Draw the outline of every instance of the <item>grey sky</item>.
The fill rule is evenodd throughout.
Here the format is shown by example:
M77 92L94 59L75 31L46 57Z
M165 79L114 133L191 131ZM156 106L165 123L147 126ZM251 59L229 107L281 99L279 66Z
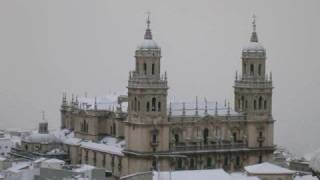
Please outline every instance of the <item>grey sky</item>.
M112 1L84 0L0 0L0 7L0 118L0 128L35 128L41 119L41 110L45 110L50 128L58 128L60 123L59 110L62 92L73 93L82 95L87 91L89 96L102 95L117 91L124 91L127 84L128 71L134 69L134 49L142 42L145 25L145 11L151 11L151 26L154 38L162 48L162 69L168 71L170 90L170 95L182 100L192 100L197 96L222 102L224 98L233 99L233 82L236 70L240 70L241 47L248 42L251 30L251 17L254 12L257 16L257 28L259 39L267 50L267 71L272 71L274 80L273 115L277 121L275 125L275 137L276 143L290 148L294 153L301 154L312 151L320 147L319 137L320 83L319 63L320 21L320 0L240 0L199 0L195 1L177 0L138 0L132 1L116 0Z

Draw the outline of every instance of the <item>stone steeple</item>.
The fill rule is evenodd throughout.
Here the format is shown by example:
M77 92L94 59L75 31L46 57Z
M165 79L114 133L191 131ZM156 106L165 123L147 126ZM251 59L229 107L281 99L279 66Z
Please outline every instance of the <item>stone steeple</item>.
M252 23L253 29L249 43L243 47L242 52L242 72L240 76L236 75L235 86L235 110L239 112L244 112L248 114L267 114L271 115L272 106L272 81L267 77L266 72L266 51L262 44L258 42L258 38L256 30L256 18L254 14Z

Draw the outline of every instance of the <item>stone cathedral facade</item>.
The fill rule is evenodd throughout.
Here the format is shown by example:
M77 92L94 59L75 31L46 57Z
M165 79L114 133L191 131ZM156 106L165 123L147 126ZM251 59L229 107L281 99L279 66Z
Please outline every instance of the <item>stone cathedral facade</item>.
M118 97L119 105L114 109L100 108L96 98L90 105L81 106L81 102L76 98L69 103L64 96L61 108L61 128L71 130L79 141L78 143L63 143L69 155L70 163L86 163L105 168L112 173L114 177L119 177L140 172L144 172L156 169L163 171L171 170L222 168L231 171L241 170L244 166L271 160L275 147L273 139L274 131L274 120L272 116L272 75L266 75L266 49L258 42L255 20L253 22L253 30L250 41L242 50L242 69L240 74L237 73L234 83L234 109L227 103L221 106L216 102L207 101L201 102L197 98L195 103L182 103L168 102L168 78L166 73L161 74L161 49L153 39L148 18L146 30L142 44L135 50L135 69L129 73L128 88L128 95ZM114 138L118 149L113 149L108 146L101 146L101 140L107 137ZM127 111L123 110L123 104L127 104Z

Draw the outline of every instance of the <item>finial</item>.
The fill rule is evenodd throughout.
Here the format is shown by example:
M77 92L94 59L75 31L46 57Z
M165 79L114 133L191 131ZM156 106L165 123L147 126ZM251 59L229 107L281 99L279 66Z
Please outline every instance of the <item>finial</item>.
M215 107L215 116L219 115L218 114L218 102L216 100Z
M235 79L238 80L238 71L236 71L236 75Z
M227 113L227 115L230 115L230 102L228 102Z
M196 105L195 109L196 107L195 111L195 115L198 116L198 96L196 96Z
M71 104L72 103L73 105L74 101L74 94L72 94Z
M167 72L165 70L165 80L167 80Z
M205 115L208 115L207 100L206 97L205 99L204 97L205 105Z
M41 111L42 115L42 121L45 122L45 111L43 110Z
M258 37L256 31L256 15L254 14L252 18L253 18L252 27L253 25L253 30L250 41L253 42L258 42Z
M150 28L150 22L151 24L150 18L150 14L151 14L148 10L147 15L147 19L146 24L147 22L147 27L144 37L144 39L148 39L151 40L152 38L152 36Z
M173 115L172 114L172 104L170 100L169 109L169 116Z
M151 12L149 10L147 13L147 29L150 29L150 16Z
M253 32L256 32L256 15L254 13L252 17L253 19L253 23L252 21L253 28Z
M184 117L186 113L185 108L185 102L183 102L183 105L182 114Z
M95 96L94 103L94 109L97 110L97 98Z
M65 96L67 96L65 91L64 93L63 91L62 104L65 105L67 104L67 97Z

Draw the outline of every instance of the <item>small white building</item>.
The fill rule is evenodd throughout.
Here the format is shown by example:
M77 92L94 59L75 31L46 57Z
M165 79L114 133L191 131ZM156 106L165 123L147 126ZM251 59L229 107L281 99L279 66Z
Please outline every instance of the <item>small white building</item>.
M279 166L277 165L266 162L263 163L247 166L244 168L247 175L250 176L256 176L260 178L262 180L293 180L294 175L296 172Z
M0 131L0 156L8 156L6 155L10 152L13 145L13 143L12 142L9 134L5 134L4 132Z

